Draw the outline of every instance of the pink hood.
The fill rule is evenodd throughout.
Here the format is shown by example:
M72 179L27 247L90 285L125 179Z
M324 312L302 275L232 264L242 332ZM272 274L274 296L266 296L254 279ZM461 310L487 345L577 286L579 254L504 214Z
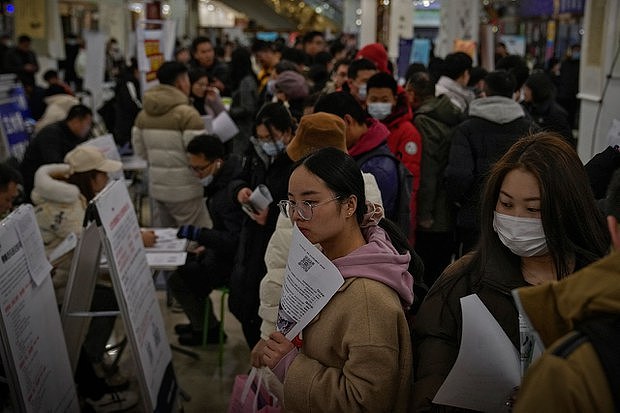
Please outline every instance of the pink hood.
M382 283L390 287L398 293L405 307L409 307L413 301L413 276L407 271L410 260L410 253L399 254L390 241L388 236L383 228L373 225L362 230L368 243L343 257L335 259L333 263L339 270L344 278L359 277L368 278Z
M387 139L390 134L389 129L384 124L377 120L372 118L365 120L368 127L367 132L363 134L360 138L348 151L350 155L354 157L367 152L375 148L381 144L387 142Z

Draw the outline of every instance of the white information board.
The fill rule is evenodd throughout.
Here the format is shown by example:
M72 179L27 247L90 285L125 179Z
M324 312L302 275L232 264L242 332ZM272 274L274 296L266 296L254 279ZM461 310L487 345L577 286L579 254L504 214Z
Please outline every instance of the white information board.
M0 332L2 340L1 353L14 404L14 411L27 412L79 412L78 400L50 274L51 266L47 261L44 251L43 243L31 205L23 205L2 221L0 229Z
M152 274L148 265L140 233L140 228L127 189L121 181L114 181L90 203L88 214L94 214L100 229L101 239L107 259L117 299L137 367L137 375L142 388L142 397L145 412L161 412L172 411L178 388L172 365L172 357L159 304L156 297Z

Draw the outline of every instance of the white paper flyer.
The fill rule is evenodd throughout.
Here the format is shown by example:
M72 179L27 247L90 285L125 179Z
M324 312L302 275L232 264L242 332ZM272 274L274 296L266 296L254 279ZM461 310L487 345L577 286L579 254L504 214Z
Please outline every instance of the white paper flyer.
M452 369L435 396L433 403L453 406L486 412L500 412L505 411L505 403L508 399L514 387L519 386L521 379L521 366L519 353L498 323L477 295L474 294L460 298L463 318L461 343L456 361Z
M297 336L321 310L344 283L344 279L334 264L299 231L298 227L294 225L279 310L277 322L277 329L284 334L290 341Z

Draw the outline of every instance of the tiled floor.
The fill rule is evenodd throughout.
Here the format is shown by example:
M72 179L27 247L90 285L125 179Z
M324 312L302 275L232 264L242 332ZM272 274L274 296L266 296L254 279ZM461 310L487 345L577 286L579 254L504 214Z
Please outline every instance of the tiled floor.
M218 361L218 345L213 345L194 347L180 347L197 353L198 360L173 349L173 362L178 382L184 393L188 395L191 400L185 401L180 397L181 404L185 413L218 413L226 411L235 375L247 373L250 367L249 362L249 350L242 333L240 324L228 311L225 316L225 329L228 339L224 346L223 369L219 372ZM166 304L165 291L157 291L170 343L178 346L177 337L174 333L174 325L178 323L186 323L187 319L183 313L175 313ZM131 358L131 353L128 349L123 355L120 365L123 373L133 378L131 386L131 390L139 391L139 387L133 373L133 362ZM214 304L219 308L221 294L215 290L211 296ZM141 412L141 409L131 409L133 413Z

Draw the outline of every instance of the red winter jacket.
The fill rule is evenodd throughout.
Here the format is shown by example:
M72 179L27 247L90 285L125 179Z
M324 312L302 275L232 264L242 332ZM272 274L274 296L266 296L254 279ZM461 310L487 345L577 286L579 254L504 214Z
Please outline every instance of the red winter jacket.
M401 160L413 175L413 188L411 200L411 221L409 239L413 243L413 234L415 230L417 205L416 199L420 181L420 170L422 150L422 136L412 122L413 116L411 109L408 104L404 90L397 97L397 103L391 114L382 121L390 131L390 135L388 138L388 146L397 158Z

